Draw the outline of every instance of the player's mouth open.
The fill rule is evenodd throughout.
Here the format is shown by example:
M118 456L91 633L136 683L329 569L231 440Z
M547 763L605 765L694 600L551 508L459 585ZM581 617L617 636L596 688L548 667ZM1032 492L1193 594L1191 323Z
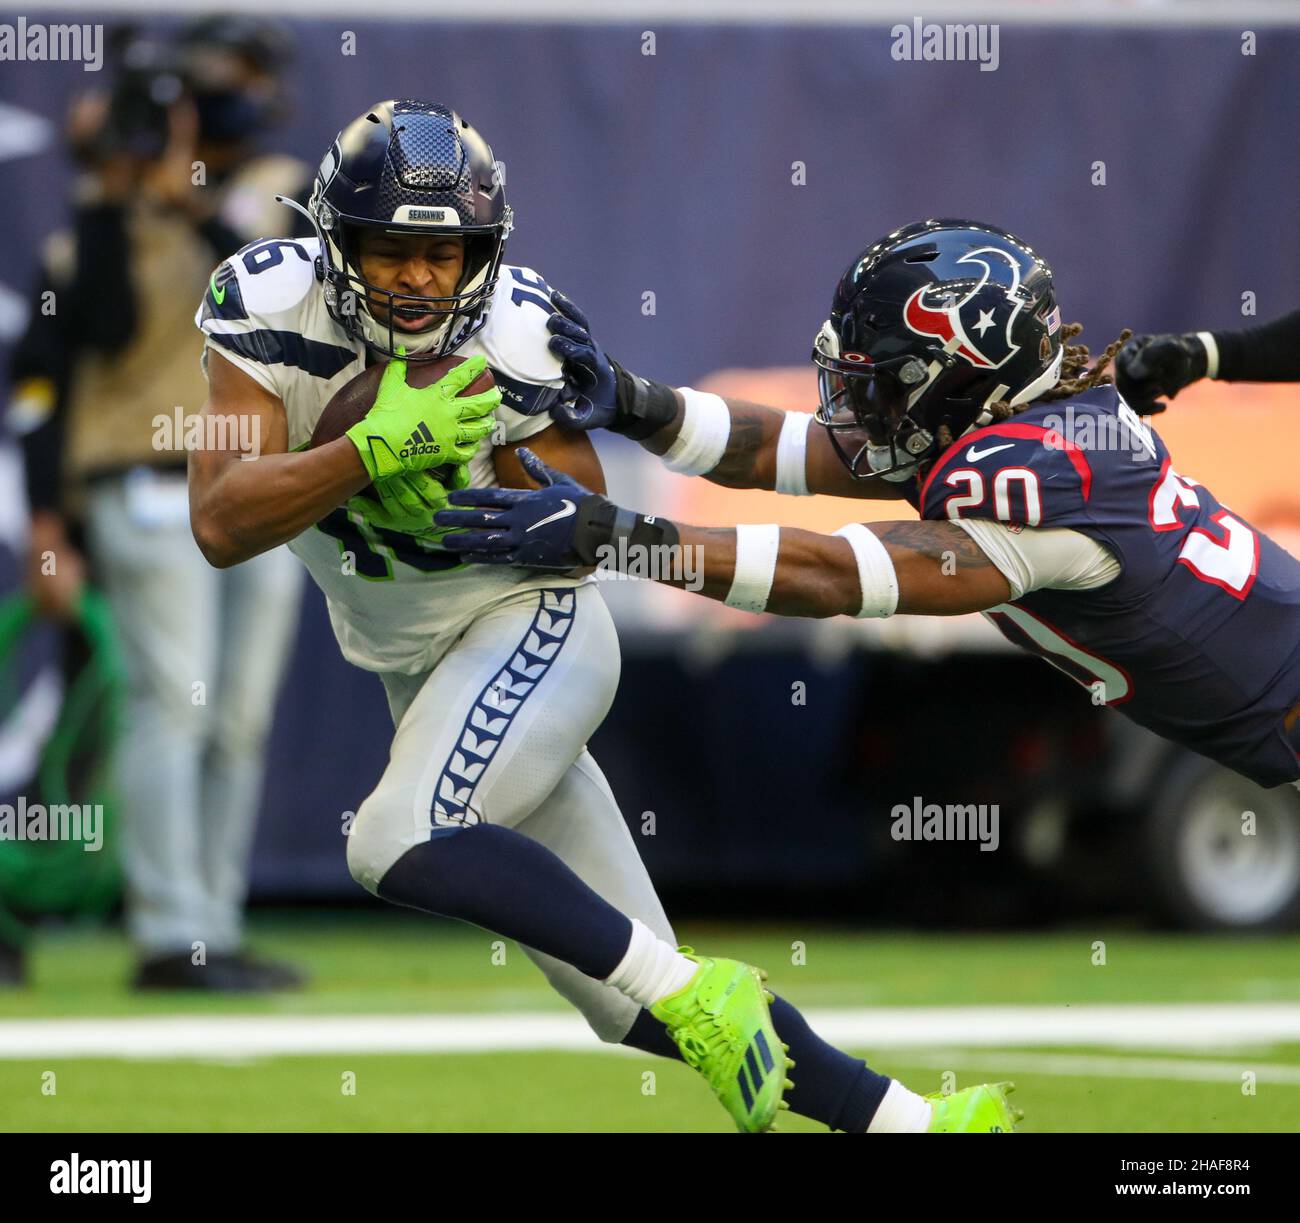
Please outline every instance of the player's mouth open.
M403 331L424 331L439 317L439 312L425 307L409 307L399 306L392 309L392 317L394 326Z

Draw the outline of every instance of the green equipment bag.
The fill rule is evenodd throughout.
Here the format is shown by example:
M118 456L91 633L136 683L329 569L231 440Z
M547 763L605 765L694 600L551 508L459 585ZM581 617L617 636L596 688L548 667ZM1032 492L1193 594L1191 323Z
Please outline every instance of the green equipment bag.
M19 839L14 835L0 836L0 938L21 945L27 929L20 917L54 914L69 916L104 915L120 897L122 887L110 777L112 749L119 731L126 680L106 598L87 587L79 600L74 622L66 627L62 644L64 685L61 704L53 729L41 748L36 772L22 790L26 806L75 805L83 810L98 808L102 843L97 851L88 851L81 840ZM21 660L24 644L40 622L26 593L0 599L0 711L18 708ZM17 807L6 797L9 812L17 824Z

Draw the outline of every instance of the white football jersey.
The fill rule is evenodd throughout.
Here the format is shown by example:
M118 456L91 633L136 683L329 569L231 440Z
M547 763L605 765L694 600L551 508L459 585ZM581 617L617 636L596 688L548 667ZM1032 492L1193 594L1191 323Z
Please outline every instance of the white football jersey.
M288 543L326 595L331 622L345 658L367 670L415 674L431 668L450 644L485 608L529 588L575 586L585 579L509 567L461 565L454 555L411 536L375 529L344 505ZM211 348L281 400L287 412L289 449L304 449L331 396L365 368L365 349L329 315L314 268L320 244L314 239L266 239L246 247L216 269L195 320L205 336L204 371ZM511 443L536 435L552 424L548 409L562 387L561 365L547 348L550 286L529 269L502 265L484 327L456 351L457 356L484 355L502 395L493 441ZM485 443L469 464L472 488L497 485L491 445Z

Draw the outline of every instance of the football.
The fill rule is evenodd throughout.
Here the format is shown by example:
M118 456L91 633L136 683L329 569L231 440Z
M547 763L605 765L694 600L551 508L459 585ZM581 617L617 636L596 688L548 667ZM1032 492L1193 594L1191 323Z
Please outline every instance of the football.
M308 447L315 448L337 439L367 414L373 405L387 362L382 361L370 366L350 380L334 394L322 413L313 431ZM407 363L406 382L410 387L421 388L434 384L466 359L450 355L433 361ZM493 384L491 372L486 368L481 376L459 393L463 395L474 395L490 389ZM360 494L374 497L373 485L367 485Z

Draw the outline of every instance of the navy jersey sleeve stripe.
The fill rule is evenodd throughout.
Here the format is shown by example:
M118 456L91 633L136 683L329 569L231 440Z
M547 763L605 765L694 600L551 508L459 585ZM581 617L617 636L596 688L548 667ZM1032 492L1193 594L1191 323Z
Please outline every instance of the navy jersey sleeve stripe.
M307 339L298 333L280 330L258 329L242 333L208 333L212 341L247 359L268 365L280 364L301 369L311 375L328 380L360 358L350 348Z
M534 416L542 414L555 402L559 395L559 388L527 382L511 377L493 368L492 373L495 384L501 392L503 405L524 416Z

